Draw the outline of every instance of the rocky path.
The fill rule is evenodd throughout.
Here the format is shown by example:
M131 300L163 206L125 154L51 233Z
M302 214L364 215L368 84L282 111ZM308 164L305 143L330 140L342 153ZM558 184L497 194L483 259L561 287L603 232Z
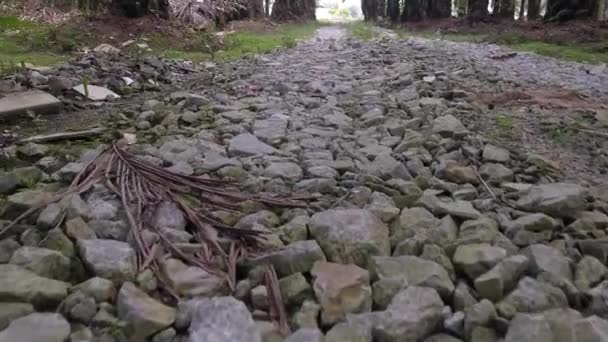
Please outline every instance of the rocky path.
M235 292L220 278L174 258L162 257L162 274L181 299L176 307L159 294L159 283L149 270L136 270L132 238L120 200L103 185L48 206L34 219L22 223L0 242L0 341L58 341L249 342L272 341L305 342L608 341L608 239L608 197L599 185L604 181L606 147L596 115L606 97L606 71L527 55L515 55L496 47L423 40L398 41L390 37L367 43L351 40L340 26L320 28L317 37L292 49L214 67L174 82L174 89L117 100L107 111L120 110L141 143L131 148L149 162L182 174L234 178L247 193L314 194L319 199L306 209L276 209L250 204L240 213L216 211L212 214L225 223L244 229L265 229L273 249L240 262ZM1 174L0 189L6 196L2 218L11 219L71 180L101 149L89 150L74 160L52 154L46 145L27 144L12 151L34 165ZM172 243L191 248L194 236L181 210L166 202L154 214L155 225ZM275 267L291 333L285 338L271 321L270 295L261 273L268 262ZM595 134L568 130L568 143L555 142L553 128L569 127L571 118ZM580 93L575 98L555 91L561 87ZM496 94L512 94L505 101Z

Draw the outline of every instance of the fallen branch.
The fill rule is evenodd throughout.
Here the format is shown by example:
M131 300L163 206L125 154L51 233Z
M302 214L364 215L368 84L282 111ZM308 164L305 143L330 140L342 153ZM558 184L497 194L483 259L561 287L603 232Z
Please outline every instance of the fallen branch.
M291 207L305 207L306 203L296 198L282 198L266 195L254 195L242 193L229 182L203 177L188 176L174 173L149 163L127 151L125 141L120 141L111 145L81 171L66 190L50 199L31 208L0 231L0 236L7 234L17 223L50 204L59 201L67 195L84 193L96 184L103 184L120 198L127 217L137 256L137 264L140 271L149 267L164 286L163 277L160 271L160 259L167 255L180 259L187 263L224 278L233 290L236 282L236 264L251 251L261 250L265 243L263 231L237 228L223 224L210 213L214 210L221 209L231 210L238 209L241 202L252 200L274 206ZM184 214L197 243L201 245L201 249L195 252L183 250L167 238L153 220L158 206L165 201L175 204ZM145 230L153 232L158 238L151 241L143 238ZM167 287L166 291L176 297L174 290Z
M102 134L105 130L105 128L96 128L88 130L69 132L51 133L53 134L38 135L23 139L16 142L16 144L35 143L43 143L62 140L81 139L86 138L90 138L98 136Z

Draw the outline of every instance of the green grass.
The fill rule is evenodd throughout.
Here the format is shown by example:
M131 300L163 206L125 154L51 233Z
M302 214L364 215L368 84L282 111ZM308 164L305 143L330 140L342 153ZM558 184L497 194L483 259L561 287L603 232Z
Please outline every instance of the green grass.
M223 38L221 42L210 41L218 38L203 36L198 44L193 44L187 47L172 47L171 44L163 40L156 40L151 44L154 51L163 51L162 55L167 58L174 58L187 59L197 62L213 60L234 60L248 54L263 54L271 52L279 48L292 48L296 46L298 41L304 40L312 37L314 33L321 24L316 23L310 23L306 24L294 24L284 25L269 32L258 33L250 32L239 32L231 34Z
M473 33L448 33L443 35L433 32L416 32L397 30L401 38L418 37L434 39L440 38L457 42L469 42L478 43L489 42L509 47L516 51L529 52L533 52L540 55L552 57L565 60L595 64L608 63L608 42L590 43L562 42L549 42L530 39L520 34L514 33L493 34Z
M68 56L65 54L52 49L48 45L52 43L51 35L55 32L53 27L20 20L15 17L4 17L0 16L0 74L15 71L15 68L25 63L40 66L46 66L56 64L66 60Z
M357 22L348 23L346 26L350 36L360 40L367 41L374 39L378 36L378 32L373 25L367 22L363 21L355 21Z

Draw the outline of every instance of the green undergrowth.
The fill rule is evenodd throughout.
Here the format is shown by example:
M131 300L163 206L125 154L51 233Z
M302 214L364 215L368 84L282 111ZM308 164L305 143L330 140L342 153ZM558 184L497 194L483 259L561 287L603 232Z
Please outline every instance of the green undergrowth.
M449 33L443 34L425 31L416 32L401 30L397 30L398 34L403 38L414 37L420 37L432 39L444 39L459 42L488 43L492 43L509 47L516 51L529 52L533 52L540 55L552 57L565 60L595 64L608 63L608 41L602 41L586 43L569 41L543 41L529 38L521 34L508 32L497 34L471 33Z
M70 33L59 33L57 27L48 25L42 25L21 20L16 17L6 17L0 16L0 74L12 73L24 65L29 64L39 66L46 66L56 64L66 60L69 56L66 51L60 48L59 40L63 40L68 44L75 39L70 37Z
M373 24L363 21L350 22L352 23L344 24L350 36L359 40L368 41L378 37L378 32Z
M312 37L321 23L307 23L305 24L285 24L266 32L249 32L245 31L227 34L221 37L211 33L200 33L181 46L176 46L162 37L153 37L151 45L153 51L160 51L164 57L169 58L189 59L195 62L210 61L221 61L234 60L249 54L263 54L271 52L279 48L294 48L298 42Z
M302 24L287 24L273 27L263 32L254 32L242 31L219 36L212 32L185 32L178 38L151 33L144 37L137 37L138 41L144 42L151 48L143 50L138 48L138 44L132 44L126 51L138 55L156 55L167 58L188 59L195 62L236 59L251 53L260 54L270 52L278 48L291 48L296 46L298 42L313 36L320 23L304 23ZM92 48L103 40L81 29L78 19L59 25L40 24L24 21L14 17L0 15L0 75L18 72L24 65L49 66L66 61L74 52L84 47Z

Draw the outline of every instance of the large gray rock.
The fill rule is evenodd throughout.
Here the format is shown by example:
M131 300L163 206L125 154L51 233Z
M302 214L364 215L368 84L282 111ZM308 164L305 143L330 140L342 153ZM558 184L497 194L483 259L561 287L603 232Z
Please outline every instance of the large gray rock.
M285 115L277 113L264 120L256 120L253 125L253 131L254 135L262 141L268 144L274 145L281 142L282 140L286 138L286 131L289 120L289 117Z
M0 274L3 274L0 278L0 301L15 301L32 303L35 306L41 308L51 308L55 306L67 296L67 291L70 285L64 282L41 277L30 271L15 265L0 265Z
M504 258L506 257L507 253L503 248L495 247L488 244L471 244L467 245L459 245L453 256L453 262L457 270L458 270L464 273L472 280L473 280L493 267Z
M372 311L372 290L369 281L369 272L355 265L346 265L324 262L316 262L311 272L314 279L313 288L316 296L321 306L321 320L324 325L330 325L342 320L350 313L360 313Z
M432 123L432 132L437 133L445 137L455 137L465 135L469 132L460 121L455 117L451 115L443 115L445 116L440 116L434 119Z
M520 276L527 270L529 263L529 259L522 255L513 255L502 260L490 270L476 278L474 282L475 288L480 296L495 302L501 299L505 293L509 292L516 284Z
M603 279L608 275L608 268L597 259L591 256L586 255L580 260L576 266L575 275L575 284L579 290L583 291L587 290L596 285Z
M519 342L524 341L547 342L551 342L555 341L555 336L548 321L542 315L524 314L517 314L511 322L504 342Z
M224 278L218 276L207 272L199 267L185 265L181 260L171 258L163 261L161 264L161 272L163 273L168 284L178 296L190 298L195 297L208 297L225 293L228 291L227 284Z
M580 185L568 183L552 183L534 186L523 196L517 202L517 206L524 210L534 212L542 212L555 217L573 217L578 212L584 209L585 205L585 199L587 195L587 190Z
M577 321L574 328L574 341L579 342L590 342L599 341L603 342L608 341L608 321L599 317L595 316L591 316L581 320Z
M0 303L0 331L5 329L12 321L18 318L29 315L35 311L33 305L28 303L5 302L7 303Z
M320 245L329 261L341 263L353 263L359 266L366 268L369 258L375 255L390 255L389 236L388 227L368 210L362 209L343 209L341 210L330 210L316 214L311 219L309 226L310 233Z
M37 274L42 277L65 281L69 279L70 275L70 259L59 252L50 249L24 246L15 251L10 260L10 264L18 265Z
M372 342L372 333L370 328L362 325L357 325L346 323L340 323L333 326L327 333L325 337L325 342Z
M311 270L315 262L320 261L325 261L326 259L321 248L317 242L313 240L306 240L302 241L297 241L287 246L280 250L246 260L244 265L252 266L268 264L272 264L276 271L280 278L281 277L301 272L307 272Z
M412 256L386 257L379 256L372 257L369 266L375 278L382 279L397 279L405 285L414 286L424 286L433 288L444 298L448 299L455 288L446 270L441 266L435 262Z
M404 164L398 161L389 154L385 153L377 156L374 160L368 167L368 174L381 178L385 180L392 179L401 179L408 180L412 178Z
M261 337L258 331L250 313L245 305L241 302L232 297L216 297L211 299L195 300L190 307L191 321L186 342L232 342L236 341L245 342L261 342Z
M266 168L264 172L264 176L271 178L280 178L287 181L294 182L301 180L303 176L303 172L300 166L294 163L286 162L278 162L276 163L272 163Z
M533 274L537 274L541 272L545 272L570 280L573 278L570 260L555 248L545 245L536 244L529 247L524 250L524 254L530 259L530 269Z
M176 313L175 309L167 306L150 297L146 293L139 289L132 283L125 282L120 290L117 299L117 313L119 318L129 324L131 340L137 341L142 340L171 325L175 321Z
M324 335L320 330L312 328L301 328L296 331L285 339L285 342L324 342Z
M120 283L133 280L136 275L136 255L134 250L127 243L111 240L94 239L96 240L78 240L77 244L80 256L83 262L88 269L97 276L111 280L116 283Z
M482 155L483 160L489 162L493 162L504 163L510 161L510 152L503 148L489 144L487 144L484 148Z
M273 147L264 143L259 140L254 135L247 133L242 134L238 135L231 140L228 147L228 151L231 156L238 157L244 157L251 156L272 154L276 151Z
M7 329L0 333L0 342L32 342L36 341L53 342L65 342L70 334L70 324L60 314L54 313L33 313L27 316L19 318L11 322Z
M386 342L415 341L420 341L435 332L441 327L442 318L442 312L444 305L440 297L433 288L411 286L404 289L395 296L386 310L384 311L348 316L349 323L357 325L371 326L374 340Z
M113 282L107 279L102 278L98 277L94 277L89 279L84 282L74 286L71 290L73 292L79 291L88 296L94 298L96 302L100 303L105 302L113 302L116 296L116 288Z
M475 328L479 326L486 327L491 326L497 317L496 311L493 304L488 300L485 299L480 301L480 302L465 309L464 333L467 340L471 340L471 336Z
M497 308L503 317L513 315L518 312L529 313L535 313L554 308L568 307L568 302L566 296L561 290L548 284L541 282L529 277L524 277L519 282L516 288L497 304Z

